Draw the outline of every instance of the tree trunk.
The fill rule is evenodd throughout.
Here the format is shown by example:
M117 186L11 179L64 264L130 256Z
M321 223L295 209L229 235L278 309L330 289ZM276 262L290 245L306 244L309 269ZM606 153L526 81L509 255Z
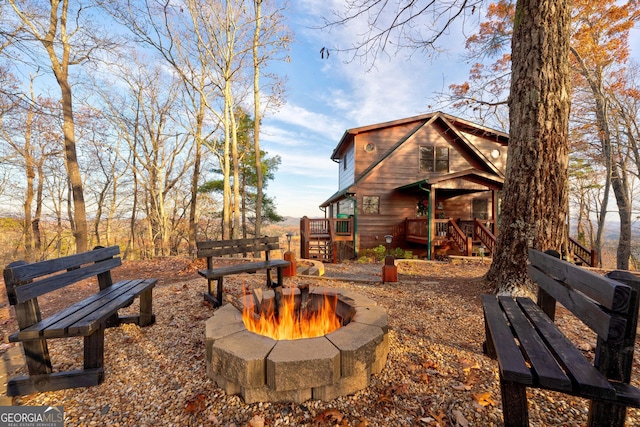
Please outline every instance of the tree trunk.
M30 262L34 261L33 244L33 240L32 217L31 213L34 194L34 190L35 168L33 155L31 147L31 141L33 121L34 114L31 107L27 113L27 117L25 125L24 155L27 184L24 205L24 239L26 255L26 260Z
M262 0L255 0L254 4L255 8L255 27L253 43L253 48L254 80L253 86L254 94L254 145L256 173L257 182L256 187L255 218L255 229L254 236L258 238L261 234L263 187L263 178L260 148L260 127L261 123L260 96L259 78L260 72L259 49L259 42L262 19L261 12Z
M498 293L527 294L531 292L527 275L527 248L561 250L566 238L568 155L568 126L570 106L570 68L569 64L570 8L568 0L517 0L512 43L512 77L509 101L510 121L510 139L501 218L495 258L487 275Z
M193 171L191 183L191 195L189 215L189 231L188 242L190 253L195 255L196 251L196 242L198 238L198 225L197 210L198 190L200 178L200 174L202 150L202 137L204 118L204 113L206 100L200 91L198 95L200 100L196 117L195 140L195 147Z

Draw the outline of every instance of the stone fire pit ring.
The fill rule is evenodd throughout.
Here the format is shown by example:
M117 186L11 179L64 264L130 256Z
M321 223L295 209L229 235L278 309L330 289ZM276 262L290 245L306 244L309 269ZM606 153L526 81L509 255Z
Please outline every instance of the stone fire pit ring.
M387 314L385 309L377 305L375 301L354 292L342 289L319 287L310 287L309 298L320 298L326 294L339 296L336 311L342 318L350 318L349 323L322 337L280 341L248 331L244 325L241 312L229 303L219 308L206 323L206 361L207 375L228 394L241 396L246 403L263 402L293 402L300 403L312 399L328 401L340 396L352 394L368 386L371 375L380 373L385 365L389 351ZM283 288L284 296L294 293L299 297L300 290L296 288ZM264 291L264 299L273 298L273 291Z

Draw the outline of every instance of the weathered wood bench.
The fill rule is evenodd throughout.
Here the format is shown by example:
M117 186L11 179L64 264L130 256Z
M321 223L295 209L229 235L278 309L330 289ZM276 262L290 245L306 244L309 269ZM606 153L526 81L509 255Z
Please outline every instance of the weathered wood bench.
M638 291L640 283L637 277L626 271L613 271L605 277L538 251L529 250L529 276L538 286L537 304L528 298L513 298L509 296L482 295L486 335L485 350L487 355L498 361L504 420L505 426L527 426L529 422L526 392L526 387L558 391L590 400L588 426L624 426L627 407L640 407L640 390L630 384L638 313ZM556 302L560 303L598 336L593 364L554 324Z
M3 272L9 302L15 309L19 330L8 337L11 342L22 342L29 374L11 379L7 386L7 395L14 396L54 390L96 385L104 381L104 329L130 322L146 327L156 321L152 309L152 288L156 285L157 279L123 280L113 284L110 270L121 265L118 245L59 258L32 263L17 261L10 264ZM38 302L38 297L94 276L97 276L98 292L43 319ZM53 373L47 340L57 338L84 337L84 369ZM132 304L136 296L140 297L140 315L118 316L118 310Z
M225 276L243 273L254 273L260 270L266 270L266 281L267 287L283 286L283 268L288 267L290 262L282 259L270 260L270 251L280 249L278 237L254 238L196 242L198 258L206 258L206 269L197 272L207 279L208 290L204 297L216 307L222 305L223 289L223 281ZM265 259L260 261L242 262L236 264L217 267L214 267L214 258L218 258L233 255L253 256L253 253L265 253ZM271 280L271 269L277 269L277 282L274 286ZM214 282L217 282L217 289L214 297Z

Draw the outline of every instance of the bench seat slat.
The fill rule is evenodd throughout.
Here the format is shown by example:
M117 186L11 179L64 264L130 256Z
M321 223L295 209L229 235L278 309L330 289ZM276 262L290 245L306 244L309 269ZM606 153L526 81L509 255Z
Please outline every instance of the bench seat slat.
M70 306L63 310L29 327L10 336L10 341L14 342L45 338L58 338L72 336L85 336L94 331L101 322L133 300L137 295L147 288L155 286L157 279L137 280L127 280L119 282Z
M615 398L616 394L615 390L609 382L562 333L557 327L533 301L527 298L518 298L517 301L529 318L546 344L552 351L573 380L575 393L579 395L611 399Z
M542 340L518 306L516 302L512 297L502 295L499 299L500 303L508 318L520 344L530 363L535 374L534 378L534 382L546 388L552 388L562 391L572 391L571 381L560 366Z
M491 295L482 295L483 308L485 321L490 332L492 341L495 344L501 377L507 381L511 381L523 384L533 384L533 377L527 365L525 360L514 339L513 335L502 310L495 296Z
M154 287L157 281L156 279L147 279L145 280L134 280L126 282L126 286L122 286L121 294L116 298L110 298L101 308L94 311L88 315L70 325L67 330L69 335L84 336L91 334L97 327L101 323L122 308L128 305L139 295L148 289Z
M208 279L214 279L222 277L226 275L230 275L248 272L254 272L258 270L262 270L271 268L284 267L288 266L291 262L284 260L271 260L269 261L265 261L241 263L223 267L199 270L198 273L202 276Z

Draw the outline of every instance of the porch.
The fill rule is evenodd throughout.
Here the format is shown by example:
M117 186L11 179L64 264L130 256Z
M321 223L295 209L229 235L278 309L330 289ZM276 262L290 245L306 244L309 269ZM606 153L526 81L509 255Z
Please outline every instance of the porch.
M491 220L463 220L451 218L433 219L433 228L429 227L429 218L406 218L393 232L395 242L404 241L427 247L427 258L432 259L438 256L454 255L469 256L484 256L491 257L495 251L495 222ZM357 224L352 216L345 218L309 218L305 216L300 221L300 253L302 259L312 259L324 262L335 263L345 259L352 259L357 255L358 243ZM588 266L595 266L597 261L597 251L588 249L570 237L568 247L575 263Z
M429 235L430 230L428 218L405 218L405 239L410 242L427 245L431 242L435 256L453 254L467 256L479 255L484 256L492 256L495 250L495 221L475 219L471 221L456 220L452 218L444 219L434 219L434 236ZM573 238L569 237L568 248L575 263L593 267L597 262L597 252L586 248Z

